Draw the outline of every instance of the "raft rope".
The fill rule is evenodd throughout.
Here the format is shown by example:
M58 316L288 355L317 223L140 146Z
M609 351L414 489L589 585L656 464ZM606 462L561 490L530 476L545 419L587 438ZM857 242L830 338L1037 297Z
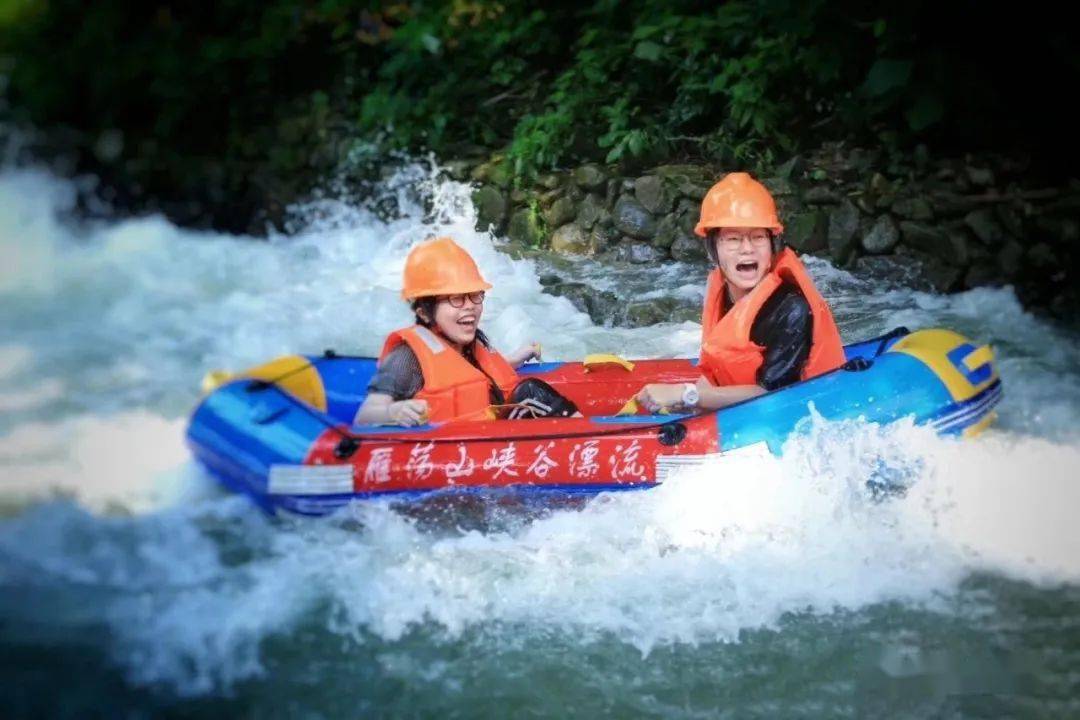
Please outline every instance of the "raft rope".
M910 334L910 330L904 326L900 326L887 333L880 338L880 342L877 349L874 354L874 358L880 356L885 350L890 341Z

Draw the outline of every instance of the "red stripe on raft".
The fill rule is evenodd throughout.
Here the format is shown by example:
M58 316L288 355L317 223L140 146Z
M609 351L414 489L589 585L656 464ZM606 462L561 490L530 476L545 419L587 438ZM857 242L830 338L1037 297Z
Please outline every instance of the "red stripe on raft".
M369 441L358 435L360 446L350 459L342 461L333 454L342 436L330 429L314 442L304 464L351 464L354 468L354 493L411 490L430 490L451 487L504 487L517 484L543 485L630 485L655 483L657 456L701 455L720 451L715 413L680 421L688 431L682 441L672 447L660 444L658 426L635 424L595 424L584 418L551 419L455 423L416 433L403 433Z

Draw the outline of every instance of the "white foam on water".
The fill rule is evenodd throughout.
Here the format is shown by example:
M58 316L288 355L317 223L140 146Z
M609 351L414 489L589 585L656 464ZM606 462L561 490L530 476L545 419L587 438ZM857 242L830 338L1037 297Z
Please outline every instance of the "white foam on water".
M71 581L105 593L77 611L112 628L114 657L137 683L161 683L198 695L263 672L259 645L330 605L330 630L352 638L399 639L418 628L436 629L452 640L475 628L506 624L590 636L609 633L647 653L664 644L738 640L745 629L776 626L788 613L827 614L891 601L942 606L963 579L980 570L1037 583L1080 582L1077 535L1070 520L1080 466L1080 372L1076 336L1025 313L1010 289L980 290L944 297L897 288L883 290L820 261L808 261L851 341L902 325L952 327L996 348L1005 389L999 429L971 443L939 438L910 424L814 423L788 443L783 458L740 456L680 473L655 490L601 496L577 511L558 511L511 531L437 533L380 503L357 504L344 515L361 520L361 531L341 519L268 523L241 498L216 499L182 447L183 415L195 402L198 379L210 367L239 368L292 352L377 353L385 333L411 319L398 293L404 256L413 242L449 233L473 254L493 288L482 325L500 348L540 339L549 359L606 351L633 357L694 355L700 330L693 322L630 330L597 327L565 299L542 293L536 264L501 254L489 234L475 232L468 188L415 167L389 182L403 216L385 223L363 208L331 200L312 204L295 234L262 240L182 230L158 217L76 225L61 219L75 204L71 185L31 170L0 172L0 323L0 401L12 427L0 440L0 501L26 505L0 523L1 578L11 587L54 583L65 598ZM882 478L909 486L905 496L877 502L865 483ZM432 198L430 211L414 196L417 185ZM73 501L39 503L59 493ZM51 616L37 622L76 622ZM237 547L244 561L227 559Z
M485 306L483 326L498 347L508 350L533 339L541 341L548 359L580 357L589 352L619 352L638 357L692 353L697 340L693 323L638 330L599 328L565 299L542 293L533 261L516 261L498 251L490 234L476 232L468 185L431 179L431 171L413 166L397 178L402 217L385 223L365 209L325 200L305 209L311 220L294 234L264 240L179 229L160 217L76 224L65 218L76 202L70 185L33 169L0 172L0 246L6 261L0 286L6 341L33 354L33 368L0 382L0 392L25 393L28 385L53 380L76 389L83 409L155 406L177 414L191 407L201 374L212 368L240 369L286 353L319 353L330 347L344 353L377 355L386 333L411 321L411 314L399 294L404 258L410 246L434 235L451 235L471 252L494 287ZM433 198L434 210L428 214L414 192L416 187Z
M57 422L24 424L0 439L0 499L7 504L24 505L56 497L68 497L97 512L146 512L170 506L207 492L205 481L199 478L200 473L189 465L189 456L183 441L184 422L144 412L130 412L115 416L76 417Z
M151 577L100 610L117 636L116 657L138 683L165 683L185 693L200 694L261 673L260 641L286 632L328 603L330 631L361 643L371 636L393 642L421 629L453 642L472 630L504 626L590 638L613 636L647 654L659 646L740 640L744 631L778 626L786 615L853 612L888 601L949 612L949 599L972 572L988 572L1044 585L1080 581L1080 538L1069 513L1079 495L1071 473L1080 452L1071 446L998 434L971 441L942 438L905 422L882 427L860 422L817 422L789 441L782 457L741 453L679 473L657 489L601 495L579 510L556 512L509 531L437 533L382 503L357 503L336 518L269 523L240 504L209 503L142 519L137 546L106 545L113 583ZM237 567L215 556L215 543L194 528L206 526L209 516L235 524L235 540L254 556ZM93 577L104 558L101 543L91 552L64 555L64 576ZM867 487L867 479L884 479L907 492L880 500ZM98 533L81 515L78 532Z

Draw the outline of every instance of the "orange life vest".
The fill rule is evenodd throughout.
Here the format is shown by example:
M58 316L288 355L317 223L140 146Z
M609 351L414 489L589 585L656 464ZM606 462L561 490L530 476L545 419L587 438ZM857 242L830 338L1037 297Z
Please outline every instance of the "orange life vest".
M753 324L762 306L785 281L793 283L808 302L812 318L812 342L810 352L801 374L803 380L834 370L846 361L838 329L828 305L815 288L804 266L791 249L784 249L775 258L773 267L753 290L729 308L725 307L724 279L719 269L714 269L709 275L702 318L702 343L700 365L703 374L716 386L757 384L757 373L764 360L764 348L751 340L750 335Z
M480 369L473 365L435 332L419 324L390 333L380 354L380 362L400 343L405 342L417 357L423 377L423 387L413 398L428 401L428 420L435 422L444 422L452 420L486 419L490 400L489 388L493 380L508 399L518 379L515 370L497 351L489 349L479 342L474 343L474 354Z

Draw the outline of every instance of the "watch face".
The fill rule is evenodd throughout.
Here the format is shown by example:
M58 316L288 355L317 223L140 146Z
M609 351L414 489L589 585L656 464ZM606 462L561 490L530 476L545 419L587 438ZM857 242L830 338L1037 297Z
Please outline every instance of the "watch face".
M686 405L696 405L699 399L699 393L696 387L688 384L685 388L683 394L683 403Z

